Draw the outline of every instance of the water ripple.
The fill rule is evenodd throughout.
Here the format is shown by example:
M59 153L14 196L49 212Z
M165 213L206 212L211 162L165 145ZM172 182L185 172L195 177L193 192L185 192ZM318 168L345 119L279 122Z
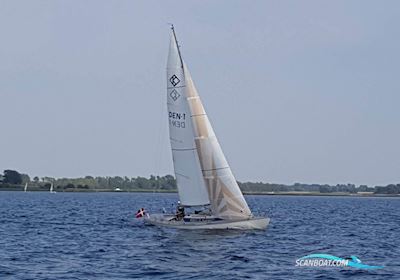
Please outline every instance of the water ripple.
M391 279L396 279L400 272L399 224L400 218L400 200L389 198L254 196L248 196L250 207L261 213L266 212L271 218L271 224L267 231L184 231L146 226L134 217L135 210L141 207L154 211L160 211L164 207L173 212L173 204L177 199L176 194L98 193L73 194L67 193L48 194L44 193L0 192L0 279L213 279ZM295 268L295 260L301 256L319 252L345 257L356 254L365 264L384 265L384 269L372 271L343 268Z

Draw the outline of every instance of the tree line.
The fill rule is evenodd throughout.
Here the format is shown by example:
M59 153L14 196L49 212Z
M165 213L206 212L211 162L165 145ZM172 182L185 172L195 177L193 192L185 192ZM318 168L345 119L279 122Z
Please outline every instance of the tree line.
M115 190L128 191L148 190L161 191L176 191L177 187L175 178L172 175L143 177L112 176L100 177L87 176L79 178L63 178L41 177L36 176L31 179L29 175L20 173L14 170L4 170L3 175L0 174L0 188L10 188L21 187L27 183L31 188L39 190L48 190L52 183L55 190L62 191L86 190L89 191ZM335 193L339 192L346 193L372 192L376 194L400 194L400 184L390 184L386 186L380 186L370 187L366 185L342 184L333 185L323 184L310 184L296 183L291 185L257 182L237 182L242 191L250 193L263 192L273 193L278 192L304 192Z
M303 192L330 193L349 193L353 194L365 192L370 192L376 194L400 194L400 184L392 184L385 186L380 186L370 187L366 185L361 185L357 186L353 184L338 184L334 185L322 184L310 184L296 183L292 185L278 184L258 182L257 183L251 182L246 182L244 183L238 182L240 187L242 191L249 192L271 192L269 193L278 192Z
M14 170L4 170L3 175L0 175L0 187L7 188L14 187L19 185L22 186L28 183L31 189L49 189L50 185L54 184L54 189L59 191L66 190L113 190L118 189L122 191L137 190L157 190L172 191L176 190L176 184L175 179L172 175L156 176L151 175L149 179L141 176L129 178L130 177L113 176L99 177L87 176L79 178L55 178L46 176L40 178L36 176L31 179L29 175L20 173Z

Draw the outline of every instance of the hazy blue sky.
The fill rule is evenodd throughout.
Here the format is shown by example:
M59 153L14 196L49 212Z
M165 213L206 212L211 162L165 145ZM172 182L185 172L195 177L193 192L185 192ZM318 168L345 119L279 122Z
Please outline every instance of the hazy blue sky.
M400 1L97 1L2 1L0 5L0 169L12 168L34 176L72 177L90 175L123 175L130 176L172 173L172 162L167 131L165 68L169 43L169 21L175 24L182 51L223 149L237 179L243 181L329 183L386 184L400 181Z

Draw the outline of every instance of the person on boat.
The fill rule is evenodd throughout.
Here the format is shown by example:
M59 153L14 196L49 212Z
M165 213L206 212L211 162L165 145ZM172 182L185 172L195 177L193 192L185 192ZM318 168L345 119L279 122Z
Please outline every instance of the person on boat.
M145 210L146 209L142 208L138 210L136 214L136 218L141 218L145 216Z
M176 212L176 220L178 220L178 221L183 219L185 215L184 207L178 203L177 209Z

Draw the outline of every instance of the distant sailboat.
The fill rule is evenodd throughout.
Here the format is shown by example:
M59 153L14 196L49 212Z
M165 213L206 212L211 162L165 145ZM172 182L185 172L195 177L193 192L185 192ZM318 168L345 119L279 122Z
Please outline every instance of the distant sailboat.
M52 193L56 193L56 191L54 191L54 186L53 181L50 186L50 188L49 192Z
M222 151L203 106L188 69L182 58L173 26L172 28L167 68L167 101L169 121L169 131L175 174L177 182L180 201L176 215L170 214L151 214L145 215L145 222L154 225L186 229L266 229L270 219L266 217L254 217L234 177ZM191 214L185 213L185 208L196 208L200 209Z
M25 183L24 190L24 192L27 192L28 183Z

